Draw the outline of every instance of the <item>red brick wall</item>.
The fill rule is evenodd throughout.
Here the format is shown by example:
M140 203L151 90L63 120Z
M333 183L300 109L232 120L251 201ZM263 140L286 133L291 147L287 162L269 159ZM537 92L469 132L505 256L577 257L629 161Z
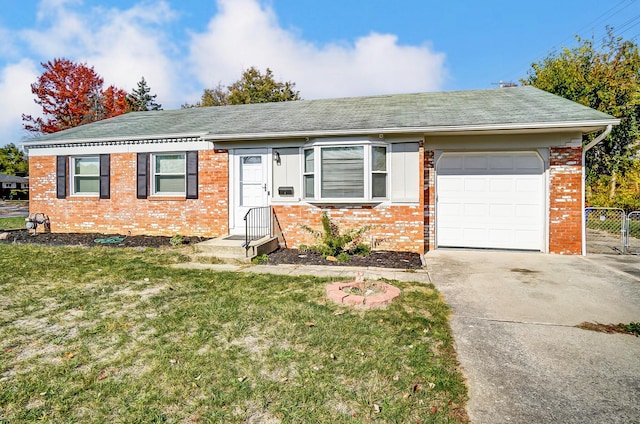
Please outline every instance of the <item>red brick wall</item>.
M164 197L141 199L136 198L136 153L111 154L111 164L110 199L100 199L96 196L86 197L69 196L65 199L56 199L56 156L30 157L30 213L43 212L50 216L52 232L76 232L125 233L168 236L177 234L209 237L228 234L228 155L226 150L199 151L199 176L198 199L191 199Z
M276 223L274 227L280 238L281 246L289 248L296 248L302 244L310 245L314 243L314 237L300 227L302 223L316 230L322 230L321 217L323 210L327 212L332 221L336 223L341 230L359 228L366 225L372 227L364 235L363 242L367 244L373 241L375 250L409 251L423 254L424 239L423 209L421 205L385 205L369 206L317 207L310 205L273 205Z
M581 147L552 147L550 151L550 166L549 173L550 177L549 198L550 205L549 220L549 249L550 253L567 254L582 254L582 178Z
M424 249L425 252L435 249L435 211L436 207L435 180L435 158L434 151L430 150L424 152L423 190L424 212L424 238L425 242Z

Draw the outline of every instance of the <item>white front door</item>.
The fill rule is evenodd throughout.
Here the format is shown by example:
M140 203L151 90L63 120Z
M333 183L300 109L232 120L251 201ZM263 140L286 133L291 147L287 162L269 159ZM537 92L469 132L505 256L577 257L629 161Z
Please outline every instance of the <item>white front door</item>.
M234 193L234 202L233 200L234 211L232 215L233 221L230 226L230 230L231 234L244 234L245 228L245 224L244 217L251 208L255 207L268 206L269 202L268 155L267 149L244 149L235 151L234 160Z

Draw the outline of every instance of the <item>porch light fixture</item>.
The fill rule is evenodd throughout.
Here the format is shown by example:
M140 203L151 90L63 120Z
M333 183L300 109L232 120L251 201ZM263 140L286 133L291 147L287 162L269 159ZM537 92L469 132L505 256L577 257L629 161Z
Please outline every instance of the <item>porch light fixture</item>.
M281 162L281 160L280 155L278 151L274 150L273 153L273 159L279 166Z

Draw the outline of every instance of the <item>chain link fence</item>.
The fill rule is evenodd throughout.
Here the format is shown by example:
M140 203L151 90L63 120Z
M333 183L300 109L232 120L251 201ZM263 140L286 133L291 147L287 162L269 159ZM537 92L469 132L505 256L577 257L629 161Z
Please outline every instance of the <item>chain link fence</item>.
M591 207L585 209L587 254L620 254L625 252L626 226L626 215L624 210L615 208L609 208Z
M640 211L633 211L627 215L624 210L616 208L590 207L585 209L587 254L629 254L640 255Z
M630 254L636 255L640 255L640 211L634 211L629 214L627 218L627 225L628 229L627 236L627 246L626 252Z

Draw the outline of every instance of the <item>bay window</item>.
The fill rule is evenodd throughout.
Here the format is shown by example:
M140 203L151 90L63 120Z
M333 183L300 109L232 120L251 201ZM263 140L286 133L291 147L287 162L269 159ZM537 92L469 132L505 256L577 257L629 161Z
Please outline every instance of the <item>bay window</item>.
M352 145L339 145L325 144L303 149L303 176L304 198L311 200L358 200L363 201L387 198L387 147L383 145L372 144Z

